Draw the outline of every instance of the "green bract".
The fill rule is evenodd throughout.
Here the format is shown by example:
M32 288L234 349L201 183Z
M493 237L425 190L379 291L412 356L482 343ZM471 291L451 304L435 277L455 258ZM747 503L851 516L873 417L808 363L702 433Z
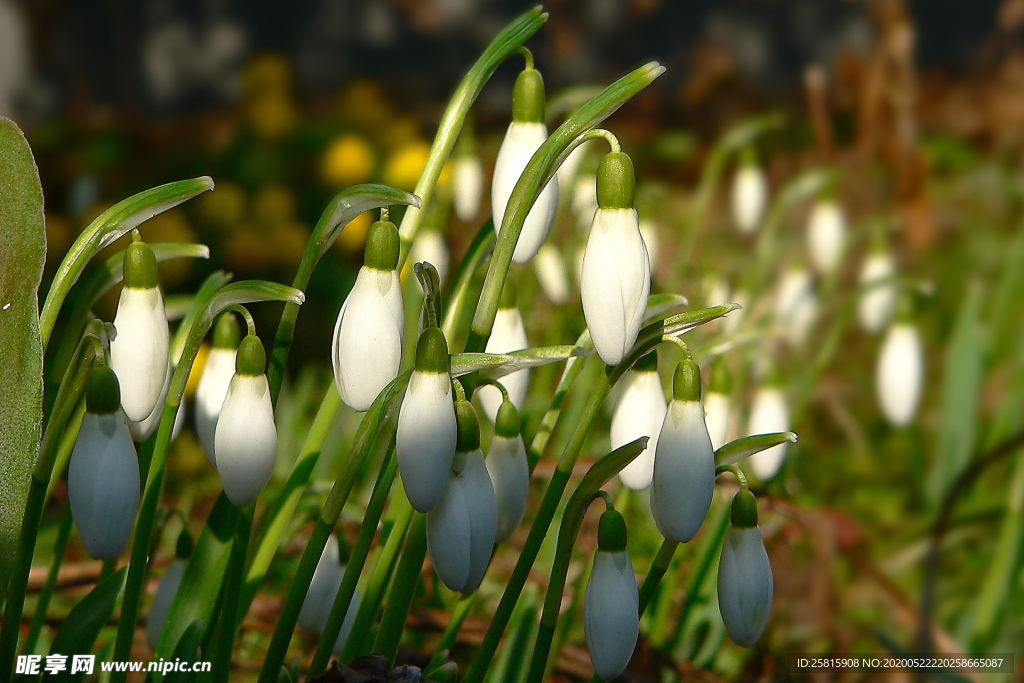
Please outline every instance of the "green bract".
M449 373L449 363L448 348L444 333L438 327L428 327L423 330L417 343L415 366L416 370L421 372L442 373Z
M689 401L699 401L701 397L701 380L699 366L691 359L685 359L677 365L673 378L673 396L676 400Z
M507 438L514 438L519 435L520 427L520 417L519 412L511 401L507 400L503 400L497 412L495 423L495 433L500 436Z
M234 349L238 348L240 340L240 333L236 322L232 313L221 314L214 327L213 340L213 347L221 349Z
M627 154L620 152L610 152L603 157L598 167L597 180L597 195L599 207L608 209L633 208L635 199L635 175L631 158Z
M612 508L605 511L599 520L598 535L598 549L606 552L620 552L626 550L627 532L625 521L621 513Z
M89 412L95 414L108 414L116 412L120 406L120 391L117 379L113 371L106 366L98 365L93 367L89 374L86 389L86 405Z
M731 506L731 523L733 527L740 528L752 528L757 526L758 520L757 506L755 497L749 490L741 489L734 497Z
M364 256L364 265L377 270L386 271L394 270L398 265L400 253L400 241L397 227L390 221L381 220L372 224L368 230Z
M479 421L472 403L464 399L460 399L455 402L455 408L458 433L456 451L465 453L474 451L480 448L480 432Z
M543 79L539 71L533 68L526 68L518 76L513 87L512 110L512 120L516 122L524 122L535 123L544 121L544 114L545 96Z
M266 367L266 355L263 344L255 334L248 334L239 344L236 360L236 373L240 375L257 376L264 374Z

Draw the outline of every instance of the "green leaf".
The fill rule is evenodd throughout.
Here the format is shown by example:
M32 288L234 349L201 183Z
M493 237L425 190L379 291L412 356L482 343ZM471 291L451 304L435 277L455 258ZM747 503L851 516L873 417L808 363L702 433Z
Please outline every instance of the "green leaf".
M200 661L200 646L203 622L200 618L191 623L182 635L173 653L173 661L192 662ZM186 671L174 671L167 674L164 678L165 683L188 683L196 679L196 672Z
M984 356L984 341L981 333L980 316L982 304L981 285L975 284L969 287L963 299L953 334L946 353L939 441L939 453L928 478L928 495L934 503L938 503L970 460L974 449Z
M42 190L32 153L22 133L11 120L0 117L0 263L0 357L5 365L0 376L0 439L0 592L6 591L26 503L31 472L38 451L42 424L42 376L43 352L39 329L38 293L45 257L45 233Z
M57 676L56 680L69 681L77 681L82 679L83 673L71 674L71 655L90 653L100 632L110 618L122 592L127 574L127 566L100 581L73 609L64 621L54 639L50 650L51 654L61 654L69 656L67 669ZM47 681L52 679L47 675Z
M451 355L451 375L456 377L479 371L485 377L496 379L522 369L558 362L574 357L581 357L589 354L585 348L569 345L530 348L503 354L479 353L461 353Z
M388 186L377 184L361 184L350 187L335 196L327 206L310 239L314 255L313 263L319 260L331 246L346 225L361 213L383 207L397 205L407 205L419 208L421 204L420 198L414 194Z
M750 456L778 445L786 443L795 443L798 437L795 433L787 431L778 433L760 434L740 438L723 445L715 451L715 457L716 467L732 465Z

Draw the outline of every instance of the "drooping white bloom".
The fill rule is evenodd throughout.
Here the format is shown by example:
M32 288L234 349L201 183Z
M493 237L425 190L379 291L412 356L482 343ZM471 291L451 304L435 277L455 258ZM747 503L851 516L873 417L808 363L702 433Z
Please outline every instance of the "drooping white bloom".
M705 412L705 422L713 448L715 451L727 442L729 425L730 409L730 402L727 395L712 391L705 396L703 403Z
M707 307L715 306L730 303L730 289L729 284L725 279L718 276L710 275L703 281L704 300Z
M610 446L613 450L644 436L650 437L646 449L623 469L619 475L625 485L634 491L647 488L652 480L659 437L668 407L656 366L642 370L630 369L623 379L625 387L614 409L610 429Z
M560 189L573 187L573 184L585 155L585 148L589 143L584 143L574 148L567 156L558 168L556 173Z
M340 555L338 541L334 536L330 536L318 562L302 605L297 622L299 627L320 636L325 628L331 611L344 577L346 566L340 562ZM357 590L353 594L333 650L336 654L341 651L347 641L360 601L360 595Z
M583 229L592 224L595 213L598 207L596 185L597 181L595 173L587 173L578 175L574 186L571 207L573 212L576 217L578 226Z
M377 396L396 376L400 368L404 341L404 312L399 274L394 270L385 271L363 266L359 271L354 285L340 311L335 328L332 346L332 357L336 384L342 400L356 411L368 410Z
M452 174L453 180L452 195L455 211L459 219L464 222L472 220L479 212L484 184L483 164L479 157L474 154L459 154L453 160Z
M648 255L648 260L652 267L657 264L660 245L660 238L656 224L650 220L639 220L639 230L643 239Z
M269 386L265 374L251 374L244 365L240 349L235 375L231 379L217 423L215 434L215 455L216 465L224 491L231 502L238 507L244 507L254 500L270 480L275 465L277 449L277 435ZM256 337L248 336L243 340L243 344Z
M146 630L147 642L151 650L155 651L163 627L166 621L173 600L181 583L188 560L176 557L168 566L161 577L147 617Z
M737 230L742 234L748 235L754 233L760 225L766 204L768 191L766 179L763 172L758 166L746 164L739 168L733 178L731 201L733 217Z
M541 247L534 260L534 265L537 278L543 292L551 302L557 305L561 305L567 302L570 296L570 285L566 265L558 248L549 243Z
M450 263L450 257L447 244L443 236L439 231L432 229L427 229L419 231L413 241L410 253L411 263L427 262L434 266L437 272L440 284L444 284Z
M768 556L759 529L756 525L756 507L753 507L753 518L745 520L737 516L737 501L734 499L732 521L724 542L719 565L717 588L720 613L730 638L737 644L746 647L752 645L762 633L769 615L774 587L772 572ZM736 498L747 497L752 504L754 497L744 490Z
M714 491L715 465L713 448L704 420L704 409L698 400L673 400L669 405L655 456L651 508L657 527L665 538L686 543L696 534L709 510Z
M117 376L121 387L122 406L128 419L138 422L145 420L153 411L158 402L163 388L169 353L169 333L162 294L157 287L139 288L125 286L122 290L114 322L117 335L110 343L111 367Z
M790 419L788 406L783 392L778 386L761 386L755 395L748 425L748 435L784 432L790 430ZM762 480L772 479L778 471L787 452L788 442L774 446L749 457L754 474Z
M806 268L791 268L783 275L778 288L775 309L775 318L784 338L794 346L802 342L813 323L817 308L817 299L814 289L811 273Z
M740 308L731 312L723 318L723 330L727 333L733 333L738 331L744 319L750 298L749 293L745 290L739 289L732 293L732 303L738 303Z
M526 507L529 484L529 467L524 444L521 436L507 437L496 434L492 441L485 463L495 495L496 513L496 532L495 543L500 543L513 534L522 521Z
M173 372L173 367L168 364L163 388L158 401L150 415L144 420L140 422L128 421L129 430L134 441L141 442L150 437L158 426L161 419ZM177 436L183 423L184 413L184 399L183 397L175 416L171 437L172 442Z
M511 121L497 155L491 189L492 214L495 231L499 233L508 203L514 188L532 156L548 137L546 124L537 122ZM552 176L540 193L526 218L513 255L513 262L520 264L528 262L537 252L548 236L557 209L559 188L557 176Z
M890 326L882 346L876 369L876 386L879 403L886 418L895 426L905 426L913 420L920 399L923 377L923 350L921 338L915 326L905 322L896 322Z
M839 263L845 245L846 221L842 209L835 200L822 200L815 204L809 216L807 228L807 240L811 263L819 273L825 275L834 272Z
M478 448L470 453L459 453L454 462L447 485L439 501L427 514L426 540L431 561L438 575L449 589L463 593L474 591L482 580L490 561L496 536L496 507L495 494L482 453Z
M523 318L518 308L514 307L499 308L496 313L491 333L485 348L486 353L502 354L527 348L528 344ZM510 399L517 409L521 409L528 389L529 369L522 369L503 376L498 380L507 391ZM502 395L496 387L485 385L479 388L477 392L486 416L493 423L502 400Z
M585 592L583 614L585 638L592 663L598 676L606 680L613 679L625 670L632 656L639 634L639 595L631 561L626 550L625 525L620 514L609 509L602 517L598 535L598 548ZM605 524L613 518L616 524ZM607 534L610 528L614 533Z
M896 272L896 265L888 251L875 251L870 254L863 263L859 279L860 287L866 288L858 303L858 318L863 328L868 332L875 333L883 329L889 322L895 309L897 294L897 288L894 282L872 285L892 278Z
M211 465L215 465L214 442L218 418L234 373L237 348L213 348L209 351L195 394L195 420L196 432L207 459Z
M98 414L88 411L84 414L78 436L71 454L68 475L68 493L72 516L86 550L93 559L112 561L119 557L131 534L140 498L140 473L137 453L124 417L118 409L111 412Z
M650 291L650 267L647 251L639 231L636 210L631 208L600 208L596 213L585 251L581 281L581 295L585 318L597 353L607 365L617 365L630 350L639 332Z

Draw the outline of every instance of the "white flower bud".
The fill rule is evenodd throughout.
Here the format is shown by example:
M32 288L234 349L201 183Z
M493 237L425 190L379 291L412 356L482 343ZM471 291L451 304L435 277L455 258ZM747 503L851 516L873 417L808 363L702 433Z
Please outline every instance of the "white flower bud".
M318 562L302 605L297 622L300 628L320 636L323 632L344 577L346 566L340 563L339 545L335 536L330 536ZM337 655L345 645L360 602L360 594L354 592L333 650Z
M639 231L636 211L630 208L602 209L597 210L587 243L583 265L581 295L585 318L597 353L607 365L617 365L628 353L636 339L642 322L650 290L650 268L647 251Z
M174 598L181 583L187 563L185 559L175 558L168 566L161 577L147 617L146 630L147 642L151 650L155 651L163 627L165 623Z
M500 354L527 348L528 344L523 319L518 308L499 308L496 313L491 333L485 348L486 353ZM498 380L506 390L513 405L521 411L528 387L529 369L522 369L505 375ZM497 411L502 401L502 395L496 387L485 385L480 387L477 391L484 413L491 422L495 421Z
M833 273L839 264L845 244L846 230L846 221L842 209L835 200L822 200L815 204L809 216L807 228L807 240L811 263L819 273L823 275Z
M714 492L715 470L714 452L704 420L704 408L698 400L674 400L670 403L658 443L654 464L651 510L658 529L665 538L686 543L696 534L708 512Z
M783 391L775 386L761 386L755 395L748 425L748 435L784 432L790 429L790 419L788 406ZM787 452L788 442L771 447L750 456L750 464L755 475L762 480L772 479L778 471Z
M151 436L158 426L162 417L165 403L170 386L173 370L172 366L168 363L164 384L159 399L152 412L145 420L138 422L128 421L129 430L135 442L142 442ZM171 437L171 441L175 440L182 425L184 417L184 399L183 397L175 416Z
M923 351L921 339L916 327L906 322L896 322L890 326L882 346L876 369L876 386L878 398L883 414L895 426L905 426L913 420L920 399L923 377Z
M705 412L705 422L712 445L712 449L716 450L726 443L728 438L730 411L730 403L728 395L712 391L704 397L703 404Z
M363 266L359 271L354 285L340 311L335 328L332 346L332 358L336 384L342 400L356 411L365 411L370 407L377 396L398 374L401 363L404 340L404 312L399 275L396 270L385 271Z
M265 375L240 374L236 372L230 382L217 423L215 434L215 454L216 464L223 488L230 501L238 507L244 507L254 500L270 480L275 465L277 449L277 436L269 386Z
M449 589L463 593L471 592L479 586L489 564L496 536L496 506L495 495L482 452L478 449L468 453L459 453L442 496L436 505L427 513L426 532L427 548L435 571Z
M574 148L567 156L556 171L556 174L560 188L568 188L573 187L573 184L585 155L585 149L589 143L584 143Z
M158 402L163 388L169 353L169 333L162 294L158 288L132 288L127 286L122 289L114 322L116 336L110 343L111 368L117 376L121 389L122 406L128 419L138 422L145 420L153 411Z
M445 372L428 372L416 370L412 373L399 414L396 439L396 455L403 485L410 503L418 512L426 512L437 504L445 490L448 480L456 445L457 431L450 376Z
M440 284L444 284L450 263L450 257L448 247L444 237L438 230L426 229L418 232L413 241L410 253L411 263L427 262L434 266L437 272Z
M773 593L773 576L766 550L758 526L743 528L730 526L725 539L719 564L717 588L720 612L730 638L737 644L746 647L752 645L762 633L770 611Z
M542 246L535 257L534 264L536 275L541 288L544 293L551 302L557 305L561 305L567 302L570 296L570 286L566 264L558 248L549 243Z
M875 333L883 329L889 322L895 309L897 294L897 288L894 282L872 286L872 284L890 279L896 274L896 265L888 251L872 252L863 263L858 282L862 288L871 287L862 294L858 304L858 318L863 328L868 332Z
M623 672L631 659L639 634L639 596L632 564L628 554L624 551L613 552L598 550L595 554L594 563L586 588L583 614L585 637L591 660L598 676L606 680L614 678Z
M639 229L648 254L648 260L652 267L657 264L660 245L660 236L658 232L657 226L652 220L639 220Z
M475 218L479 211L484 183L483 165L479 157L474 154L461 154L454 157L452 171L452 192L455 211L460 221L467 222Z
M214 447L217 422L234 372L237 348L214 348L209 351L195 394L195 420L196 432L207 459L211 465L216 465Z
M750 297L747 291L740 289L732 293L732 302L726 302L739 304L740 308L732 311L723 318L723 330L727 333L734 333L739 330L745 316L747 307L750 302Z
M784 338L792 345L799 345L804 339L812 326L817 310L817 301L810 272L804 268L792 268L783 275L778 288L775 310L775 318Z
M757 165L743 165L736 173L733 178L731 201L733 218L739 232L746 235L753 234L759 228L767 200L767 182L762 170Z
M571 207L580 229L585 229L592 224L598 206L596 174L591 173L578 175L574 186Z
M131 534L140 498L140 473L137 453L124 417L120 412L97 414L86 411L70 459L68 475L68 493L72 516L86 550L93 559L112 561L119 557Z
M490 448L485 462L495 496L496 512L496 532L495 543L500 543L508 538L521 524L525 511L528 493L530 472L524 444L520 436L509 438L495 435L491 442Z
M497 155L491 189L492 216L495 231L499 234L508 202L519 179L533 155L548 137L547 127L544 123L512 121L509 126ZM513 262L520 264L528 262L537 252L548 236L557 209L559 188L557 176L553 176L540 193L527 216L514 251Z
M667 406L660 378L656 369L645 371L628 370L623 380L625 387L614 409L610 429L610 446L613 450L644 436L650 437L646 449L623 469L619 475L624 485L634 490L641 490L650 486L653 475L658 442L667 411Z

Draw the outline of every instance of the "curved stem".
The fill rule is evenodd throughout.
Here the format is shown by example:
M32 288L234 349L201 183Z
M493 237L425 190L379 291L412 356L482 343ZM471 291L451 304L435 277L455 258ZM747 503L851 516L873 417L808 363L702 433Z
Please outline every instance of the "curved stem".
M525 69L530 70L534 69L534 59L532 53L529 49L524 46L521 46L517 48L516 52L524 57L525 63Z
M598 128L586 132L576 140L574 140L568 151L569 151L590 140L598 138L604 139L609 145L611 153L617 153L621 152L621 147L618 138L612 133L606 129Z
M494 387L500 391L503 401L510 401L509 395L506 389L497 379L489 378L480 378L476 383L478 386L483 385L488 385Z
M236 312L244 318L247 328L248 335L256 336L256 328L254 320L248 310L243 305L232 305L227 308L225 312Z
M716 476L727 472L733 474L739 482L742 491L748 491L748 482L746 476L738 466L734 464L716 466L715 472Z

